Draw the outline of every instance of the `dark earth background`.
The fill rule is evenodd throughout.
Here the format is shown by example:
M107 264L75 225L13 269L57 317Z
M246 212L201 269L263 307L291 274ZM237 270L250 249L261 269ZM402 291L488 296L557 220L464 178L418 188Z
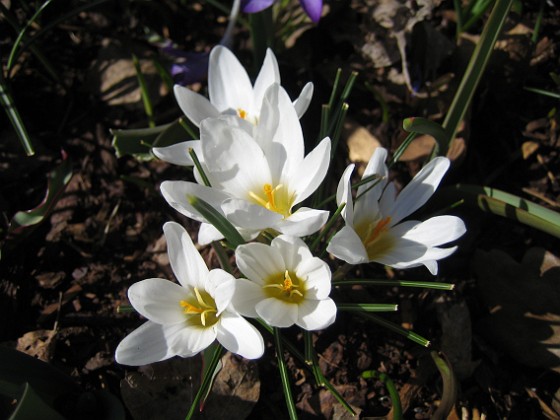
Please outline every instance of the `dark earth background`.
M171 209L159 194L158 184L167 179L191 179L190 171L158 161L140 161L130 156L116 158L110 129L147 127L131 55L137 54L154 102L156 123L170 123L182 114L154 68L154 58L166 66L171 62L148 38L149 33L164 36L186 51L207 51L220 40L227 22L226 13L203 1L119 1L107 2L64 20L35 41L60 78L55 82L27 49L8 80L14 100L36 148L36 155L27 158L5 113L0 113L0 228L2 251L0 266L0 342L50 363L75 378L85 391L107 390L123 402L128 418L184 418L199 380L200 358L166 362L138 369L115 364L113 353L119 341L142 321L138 315L117 310L127 303L126 290L134 282L151 277L171 278L161 226L170 219L184 224L194 236L197 226ZM400 393L406 419L425 419L433 417L442 396L442 380L430 356L430 350L442 350L452 364L457 378L458 398L450 418L527 419L560 418L560 291L558 239L517 222L479 211L476 206L462 205L451 211L464 219L468 230L455 254L441 263L437 280L456 284L451 292L393 287L333 289L334 300L345 302L398 303L399 312L380 315L433 341L429 350L354 314L340 311L336 324L315 335L320 367L363 418L392 417L390 400L383 382L359 377L367 369L389 374ZM487 17L470 28L457 45L452 1L397 2L387 19L378 21L380 1L330 1L319 25L306 24L275 46L284 86L294 98L307 80L315 83L315 97L302 122L311 148L318 132L321 104L327 102L337 68L341 68L344 81L354 69L360 74L349 98L350 110L329 185L333 192L349 157L363 166L376 144L394 151L403 139L402 119L416 115L441 122ZM558 211L558 99L523 90L528 86L559 92L548 73L559 70L560 11L556 2L545 3L542 24L536 43L530 40L541 2L521 1L521 13L512 10L459 134L461 147L452 157L453 165L443 184L468 183L495 187ZM205 418L287 418L271 337L263 333L269 345L264 357L255 363L228 356L213 394L209 397ZM71 161L73 177L44 223L22 235L6 235L14 213L38 206L46 193L48 173L62 163L62 149ZM312 374L287 354L295 398L301 418L343 418L347 415L328 391L315 387ZM403 186L419 168L432 146L430 138L419 137L391 173ZM350 277L431 280L425 267L400 272L372 265L355 268ZM248 28L238 24L233 43L233 51L255 76ZM98 404L66 400L64 412L70 418L102 418ZM30 34L84 2L54 2L45 9ZM1 1L22 27L41 2ZM419 94L413 96L402 82L402 58L394 34L404 30L407 67ZM4 66L17 34L0 13L0 50ZM442 189L430 211L440 210L451 203ZM212 248L200 250L210 267L220 265ZM385 46L385 57L372 56L373 36ZM3 398L0 414L8 417L16 402ZM303 349L302 338L295 329L286 334ZM204 93L204 82L190 86Z

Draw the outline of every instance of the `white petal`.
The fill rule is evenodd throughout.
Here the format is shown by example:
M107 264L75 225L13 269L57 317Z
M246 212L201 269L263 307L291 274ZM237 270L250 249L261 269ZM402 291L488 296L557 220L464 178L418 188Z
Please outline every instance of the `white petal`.
M217 330L217 339L226 349L232 352L248 359L255 359L261 357L264 352L264 344L262 336L254 326L240 316L226 311L222 315Z
M199 252L195 247L187 231L180 225L174 222L168 222L164 224L163 228L166 239L170 264L175 275L180 283L184 286L203 287L209 271Z
M246 131L232 126L222 119L208 119L201 123L201 137L204 160L208 168L213 188L219 189L239 198L248 199L250 191L262 192L264 185L271 183L270 172L266 158L258 145Z
M179 143L165 147L154 147L152 150L155 156L162 160L176 165L185 166L193 166L194 164L189 153L189 149L191 148L196 152L198 159L202 158L200 140L192 140Z
M218 211L221 212L220 204L226 199L230 197L228 194L209 187L190 182L182 181L164 181L160 186L160 190L164 198L170 206L182 214L188 217L201 222L207 222L194 207L189 202L187 198L191 196L199 198L205 201Z
M243 278L238 278L235 283L235 291L232 298L231 305L236 311L244 316L254 318L258 317L258 315L255 308L258 303L266 298L266 297L261 286L254 282Z
M180 330L181 324L171 327L165 328L161 325L148 321L133 331L120 342L115 352L115 359L117 363L132 366L140 366L168 359L175 355L172 351L168 344L169 338L172 331Z
M287 174L292 174L299 168L304 156L304 140L300 122L294 107L286 91L280 85L273 85L267 90L266 97L270 96L277 89L277 111L279 118L278 124L273 132L268 134L272 136L268 148L263 149L267 157L273 183L283 182ZM265 143L261 139L260 143Z
M185 320L182 309L180 305L180 301L186 299L189 295L189 290L177 284L167 280L156 278L151 278L139 282L132 285L128 290L128 296L131 304L141 315L154 322L160 324L170 324L179 323Z
M351 178L355 165L351 163L345 170L338 184L336 196L337 205L339 206L343 203L345 203L345 206L341 214L345 221L347 225L353 226L354 214L354 210L352 197L351 182Z
M207 281L206 287L206 291L213 297L216 304L217 312L218 316L229 306L235 291L235 284L236 280L232 275L221 269L217 268L210 271Z
M304 261L313 258L312 254L305 242L298 237L285 235L280 235L273 239L270 246L277 249L281 255L287 269L295 271L298 266Z
M286 267L281 255L278 250L267 245L258 243L250 243L238 246L235 252L237 265L240 271L250 280L260 285L264 285L264 280L270 276L280 273L285 273Z
M397 191L394 182L389 182L386 187L381 198L380 198L378 206L379 206L379 212L383 215L388 216L392 216L392 211L397 195ZM394 222L393 225L398 222Z
M231 51L223 46L215 46L210 53L209 64L208 84L210 101L220 113L228 110L236 110L239 108L246 110L253 110L253 88L248 75L244 68Z
M362 195L365 190L369 190L368 194L372 194L372 200L378 200L387 181L388 169L385 163L387 156L387 150L381 147L377 147L371 157L362 176L363 179L373 175L378 175L380 178L363 185L358 188L357 193L358 196ZM370 188L373 182L376 186Z
M313 83L309 82L304 86L299 96L293 103L297 113L298 117L301 118L305 114L312 99L314 87L313 88Z
M454 253L457 249L457 247L441 248L434 247L429 249L420 257L415 260L399 263L394 265L395 268L410 268L422 265L426 266L432 275L436 275L438 271L438 267L437 260L445 258Z
M298 320L298 304L288 303L281 300L273 298L269 298L257 303L256 310L259 316L271 326L276 327L290 327Z
M337 258L341 259L351 264L359 264L368 262L368 258L366 250L361 240L355 231L350 226L345 226L338 232L334 236L327 247L327 251L332 254Z
M175 96L180 108L190 121L197 126L199 126L201 121L206 118L219 116L219 112L214 105L212 105L208 99L203 96L184 87L175 84L174 89Z
M313 300L305 300L300 303L299 308L299 315L296 323L302 328L310 331L323 329L334 323L336 318L337 308L333 300L329 298L322 300L315 301Z
M173 352L177 355L183 357L190 357L197 354L208 347L216 338L216 328L214 327L204 328L183 324L183 326L171 339L169 344Z
M254 105L258 108L253 111L258 112L260 108L267 88L274 83L280 83L280 74L277 61L275 56L271 49L267 49L264 61L255 82L253 89L254 95Z
M301 237L310 235L318 231L327 221L329 213L328 211L311 209L306 207L302 207L286 219L280 221L273 226L274 229L284 234Z
M295 204L302 202L314 192L323 181L329 167L331 148L331 143L328 137L321 141L317 147L307 155L301 164L298 165L290 176L289 181L290 188L294 190L296 194Z
M298 267L296 273L298 277L305 280L306 299L308 298L318 300L327 298L330 293L331 287L331 272L328 265L319 258L314 257L303 261Z
M273 226L276 223L282 220L282 215L268 210L262 206L255 204L253 204L245 200L234 198L226 200L222 203L221 207L227 219L233 223L234 225L248 229L263 230Z
M207 245L215 241L224 239L223 234L217 230L214 226L208 223L201 223L198 234L198 243L201 245Z
M462 236L466 231L465 225L460 218L453 216L438 216L429 219L417 225L403 235L404 238L423 243L428 246L438 246L455 240Z
M391 215L392 219L391 224L395 224L415 211L427 202L428 199L432 196L449 167L450 163L448 159L444 157L437 157L428 163L410 182L398 195L391 211Z

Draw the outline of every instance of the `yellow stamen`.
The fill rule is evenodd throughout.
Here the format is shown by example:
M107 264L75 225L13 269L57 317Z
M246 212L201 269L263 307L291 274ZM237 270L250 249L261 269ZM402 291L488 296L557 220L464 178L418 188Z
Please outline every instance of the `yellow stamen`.
M244 109L240 108L238 108L237 111L239 117L243 119L246 119L247 117L247 113Z
M206 321L208 316L213 313L217 312L216 308L211 305L207 304L204 300L198 288L194 288L194 291L198 305L190 303L185 300L181 300L179 303L183 309L183 313L189 315L200 314L200 319L202 326L206 326Z
M366 246L372 243L384 232L388 230L388 225L389 225L391 221L391 217L389 216L379 221L374 228L371 233L367 238L365 242L364 242Z
M248 192L249 197L256 203L271 211L278 213L285 217L289 217L291 213L290 212L291 206L294 200L293 196L289 197L287 189L283 184L279 184L275 187L268 183L263 185L263 192L259 194L252 191Z

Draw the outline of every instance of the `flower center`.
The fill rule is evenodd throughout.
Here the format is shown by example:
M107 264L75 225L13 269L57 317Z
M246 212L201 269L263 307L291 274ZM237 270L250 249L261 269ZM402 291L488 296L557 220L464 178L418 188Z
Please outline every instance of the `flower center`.
M194 291L194 296L189 297L189 299L180 301L179 304L183 309L183 313L190 316L187 318L190 323L204 327L208 327L213 325L218 321L218 317L216 315L217 311L214 299L205 291L201 292L195 286Z
M287 269L285 272L272 275L265 281L267 284L263 288L268 296L282 300L289 303L298 303L303 300L305 295L304 282L296 276L294 272L290 273Z
M264 184L262 192L259 194L249 190L249 196L255 203L260 205L271 211L273 211L280 214L286 218L291 215L291 209L294 199L288 192L288 189L282 184L278 184L275 188L270 184Z
M373 259L381 256L388 252L392 247L394 243L394 239L389 235L384 234L389 230L391 219L390 215L373 223L366 221L356 227L356 230L366 249L369 259Z
M257 125L258 123L258 118L253 116L250 116L248 112L245 110L241 108L239 108L238 107L237 112L238 117L251 123L254 125Z

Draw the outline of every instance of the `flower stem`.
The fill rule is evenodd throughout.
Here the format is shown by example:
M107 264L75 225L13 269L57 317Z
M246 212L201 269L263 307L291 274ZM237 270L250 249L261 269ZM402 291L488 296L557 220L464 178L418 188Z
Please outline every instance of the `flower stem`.
M204 395L207 395L208 388L211 384L214 376L212 373L214 372L225 349L220 344L214 353L211 358L208 365L208 369L206 369L207 374L203 378L202 382L192 403L189 412L187 413L186 420L190 420L193 416L197 407L198 407L201 400Z
M332 286L360 285L389 286L396 286L411 287L426 288L442 290L453 290L455 286L454 284L437 282L401 281L403 280L384 280L362 279L346 279L342 280L332 280Z
M279 370L280 374L286 403L290 419L292 420L296 420L298 419L289 381L288 374L284 358L283 345L281 336L280 332L278 328L273 328L274 335L274 339Z

